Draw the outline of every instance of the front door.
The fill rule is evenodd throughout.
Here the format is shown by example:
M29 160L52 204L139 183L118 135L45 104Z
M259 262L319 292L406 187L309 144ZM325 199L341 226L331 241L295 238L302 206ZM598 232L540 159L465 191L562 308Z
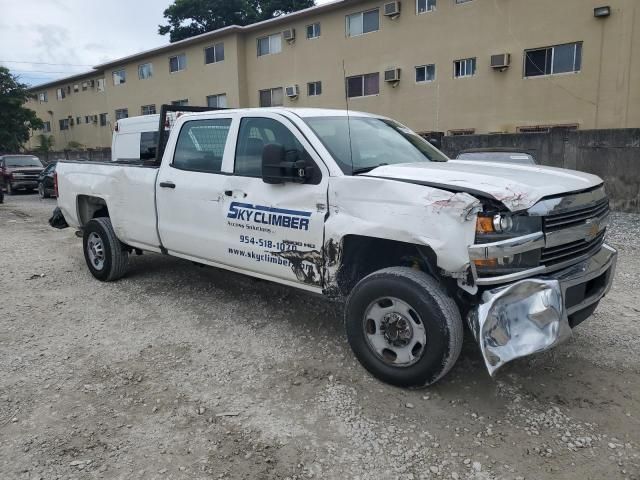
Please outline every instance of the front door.
M232 164L233 151L229 146L235 136L232 131L234 127L233 115L220 115L210 118L185 121L180 128L174 151L167 151L164 156L170 156L172 160L168 162L164 161L157 178L156 191L159 233L163 245L171 254L218 263L225 258L223 244L223 201L226 177L222 166L228 162Z
M312 147L289 120L277 114L262 113L258 116L241 118L235 148L233 176L227 177L223 210L225 219L224 231L228 256L227 264L294 283L312 287L322 287L324 222L327 210L328 172ZM262 181L262 154L265 146L271 144L282 145L289 154L293 153L306 161L310 175L304 183L267 184Z

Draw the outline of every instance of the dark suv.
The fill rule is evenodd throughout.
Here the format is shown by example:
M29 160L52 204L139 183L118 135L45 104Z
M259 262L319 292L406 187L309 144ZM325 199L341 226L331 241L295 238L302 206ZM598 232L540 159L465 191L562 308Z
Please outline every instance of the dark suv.
M32 191L38 188L38 178L44 167L42 163L38 157L30 155L4 155L0 157L0 176L8 195L12 195L17 189L24 189L28 191Z

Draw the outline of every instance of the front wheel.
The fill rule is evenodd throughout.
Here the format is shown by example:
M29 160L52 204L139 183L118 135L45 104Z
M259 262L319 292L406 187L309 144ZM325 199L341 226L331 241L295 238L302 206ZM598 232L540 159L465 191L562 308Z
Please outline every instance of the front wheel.
M359 282L350 294L345 311L345 321L348 341L361 364L372 374L384 382L403 387L425 387L438 381L453 367L461 351L463 336L463 325L460 313L455 303L437 281L423 272L403 267L394 267L375 272Z
M88 267L93 276L99 280L107 282L118 280L125 275L128 263L128 253L124 245L116 236L109 218L105 217L101 217L90 220L84 228L83 237L84 256Z

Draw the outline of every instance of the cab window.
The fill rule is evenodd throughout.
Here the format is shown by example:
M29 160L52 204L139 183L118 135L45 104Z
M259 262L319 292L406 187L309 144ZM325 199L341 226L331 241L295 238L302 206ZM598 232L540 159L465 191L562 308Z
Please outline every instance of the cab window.
M211 173L217 173L221 172L224 151L232 119L210 119L186 122L182 127L176 145L172 166L179 169Z

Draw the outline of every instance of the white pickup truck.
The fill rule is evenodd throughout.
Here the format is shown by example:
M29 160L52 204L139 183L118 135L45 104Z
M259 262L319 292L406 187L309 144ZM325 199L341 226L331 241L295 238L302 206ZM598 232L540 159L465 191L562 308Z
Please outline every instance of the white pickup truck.
M482 162L449 161L444 154L397 121L369 114L333 110L268 108L216 111L182 115L175 121L159 162L88 163L60 162L57 167L58 209L52 223L72 226L83 231L84 253L89 270L100 281L114 281L126 274L128 255L135 251L158 252L284 284L321 294L346 298L345 321L349 344L364 367L381 380L404 387L424 387L437 381L450 370L460 353L465 320L477 341L490 374L510 360L552 348L570 335L573 327L591 315L612 284L617 252L604 242L610 205L601 180L594 175L548 167Z

